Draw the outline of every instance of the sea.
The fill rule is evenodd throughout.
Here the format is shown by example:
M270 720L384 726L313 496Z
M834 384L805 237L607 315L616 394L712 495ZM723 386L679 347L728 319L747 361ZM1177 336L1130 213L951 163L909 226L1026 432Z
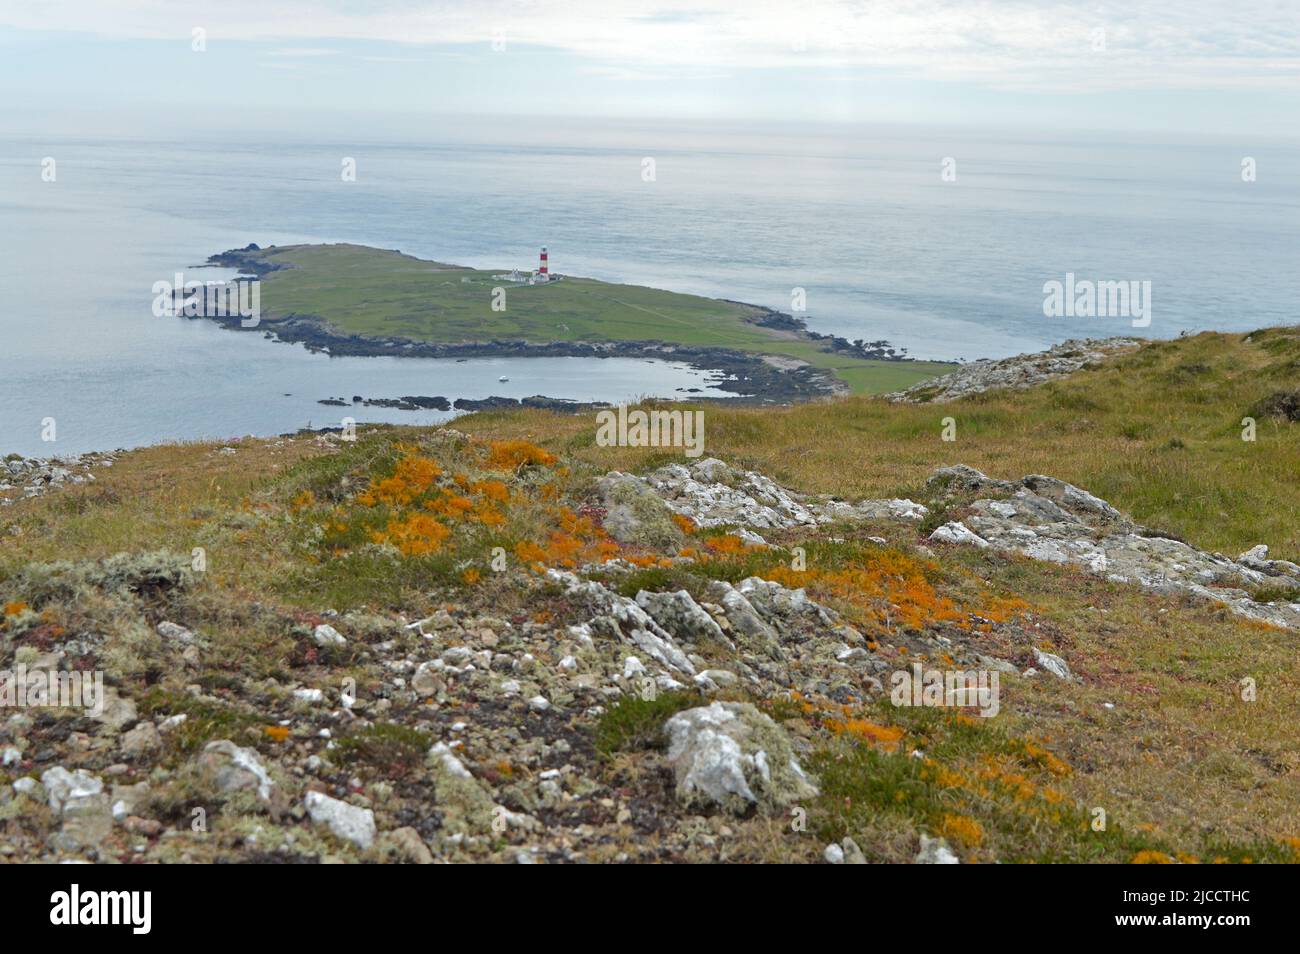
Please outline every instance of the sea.
M1294 322L1300 295L1300 145L1295 140L1120 136L1071 131L595 123L524 119L503 123L441 122L387 136L350 138L338 127L313 135L171 133L164 122L152 134L0 133L0 455L53 456L182 440L225 439L339 425L339 419L425 423L447 419L447 412L321 405L325 398L545 396L586 401L717 393L718 374L664 361L561 358L471 360L333 357L200 321L154 316L152 285L173 276L223 278L222 270L193 272L213 253L251 243L355 242L473 267L534 268L540 246L548 246L552 271L757 303L800 315L816 331L892 344L917 359L970 361L1042 349L1067 338L1129 334L1163 338L1204 330L1245 330ZM1044 285L1078 280L1150 283L1150 324L1136 329L1127 315L1047 316Z

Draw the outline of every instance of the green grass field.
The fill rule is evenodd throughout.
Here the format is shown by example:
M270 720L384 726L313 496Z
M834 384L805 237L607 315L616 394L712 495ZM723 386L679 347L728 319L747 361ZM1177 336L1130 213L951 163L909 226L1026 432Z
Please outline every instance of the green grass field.
M373 336L396 336L441 343L469 343L496 339L537 341L661 341L693 346L727 348L796 358L833 372L856 393L873 394L900 389L952 369L943 363L873 361L821 351L816 344L746 322L761 310L747 305L633 285L612 284L585 278L570 278L540 286L505 283L492 277L509 269L477 270L424 261L397 252L352 245L310 245L271 248L260 256L269 263L290 265L263 277L262 304L268 322L292 314L317 316L342 332ZM505 288L505 310L493 311L493 294L496 287Z

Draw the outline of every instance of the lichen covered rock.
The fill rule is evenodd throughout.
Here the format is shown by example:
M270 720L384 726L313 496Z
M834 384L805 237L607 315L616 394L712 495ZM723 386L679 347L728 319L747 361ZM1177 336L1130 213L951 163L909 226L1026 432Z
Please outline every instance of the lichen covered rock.
M686 805L698 808L718 808L741 815L753 808L771 812L817 795L816 787L801 768L784 730L749 703L715 702L708 706L689 709L672 716L664 726L669 742L666 756L675 773L677 797Z

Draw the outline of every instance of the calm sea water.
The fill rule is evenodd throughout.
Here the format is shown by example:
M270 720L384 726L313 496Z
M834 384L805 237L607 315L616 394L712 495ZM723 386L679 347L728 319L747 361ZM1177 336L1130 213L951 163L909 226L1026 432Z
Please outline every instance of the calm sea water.
M707 386L709 377L677 365L622 360L528 359L465 362L325 357L199 322L153 318L151 284L226 248L256 243L346 241L398 248L417 256L467 265L533 267L538 246L549 245L552 270L761 303L789 311L793 288L805 289L810 326L854 338L886 339L921 358L974 359L1037 349L1069 337L1129 333L1127 319L1044 318L1042 283L1073 272L1082 279L1152 281L1154 318L1143 334L1169 338L1187 330L1240 330L1293 322L1300 291L1300 151L1294 143L1140 142L1074 137L852 131L824 132L564 129L432 132L425 142L250 141L245 137L130 140L0 138L0 453L50 454L335 424L341 412L366 420L425 422L446 417L439 413L327 408L315 402L334 395L483 397L492 394L614 400ZM41 421L56 418L58 442L41 442ZM57 161L57 182L41 181L41 159ZM1244 155L1256 160L1257 182L1241 181ZM357 160L357 182L339 176L344 156ZM956 159L956 182L941 180L941 160Z

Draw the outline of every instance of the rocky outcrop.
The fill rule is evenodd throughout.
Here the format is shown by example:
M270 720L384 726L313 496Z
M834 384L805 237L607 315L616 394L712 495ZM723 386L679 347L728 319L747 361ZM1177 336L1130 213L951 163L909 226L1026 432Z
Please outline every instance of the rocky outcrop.
M612 471L598 482L597 490L605 510L603 525L607 533L619 542L660 549L675 549L683 540L682 530L672 521L672 511L646 482L635 476Z
M1254 547L1234 560L1219 553L1209 553L1132 521L1111 505L1083 489L1049 476L1031 475L1014 482L992 479L968 466L941 468L930 480L936 492L974 495L964 508L969 514L939 527L929 536L932 542L982 547L1018 553L1037 560L1076 566L1116 582L1132 583L1153 591L1183 593L1224 603L1241 616L1288 628L1300 627L1300 566L1290 562L1267 560L1267 546ZM1295 601L1259 602L1251 594L1261 588L1294 590Z
M1142 343L1139 339L1124 337L1101 339L1072 339L1039 353L1025 354L998 360L981 360L969 363L952 372L920 383L904 390L886 395L889 400L908 403L942 403L996 389L1022 390L1072 373L1084 367L1136 348Z
M909 500L864 500L853 503L837 500L818 500L789 490L762 474L734 468L715 458L705 458L690 466L671 464L650 473L643 478L614 472L605 478L606 483L615 481L627 497L641 496L649 489L674 513L688 518L700 527L737 526L755 530L809 527L840 521L871 520L920 520L928 513L925 507ZM760 534L753 534L747 542L764 543Z
M817 795L817 788L800 767L783 729L749 703L715 702L710 705L680 712L668 720L664 730L669 740L667 759L674 771L677 797L686 805L703 808L719 808L737 815L756 807L766 811L776 810Z
M0 460L0 506L10 505L14 500L38 497L63 487L92 483L96 480L94 471L113 467L117 451L47 458L24 458L14 454Z

